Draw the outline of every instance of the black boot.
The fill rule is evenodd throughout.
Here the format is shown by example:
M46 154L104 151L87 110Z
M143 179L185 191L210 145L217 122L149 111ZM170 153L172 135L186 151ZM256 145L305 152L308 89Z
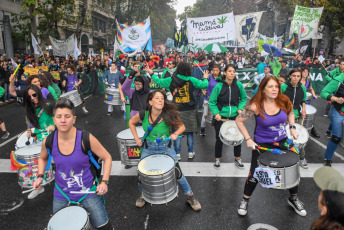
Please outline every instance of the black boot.
M320 138L320 136L315 129L313 125L312 131L311 129L311 134L313 137Z

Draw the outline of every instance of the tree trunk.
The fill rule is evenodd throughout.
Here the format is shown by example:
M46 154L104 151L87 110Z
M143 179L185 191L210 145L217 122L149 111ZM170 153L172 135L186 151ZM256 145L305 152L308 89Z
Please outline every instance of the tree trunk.
M83 26L85 21L87 9L87 2L86 0L82 6L79 19L78 22L75 33L76 35L77 40L79 43L81 36L82 30L82 26Z

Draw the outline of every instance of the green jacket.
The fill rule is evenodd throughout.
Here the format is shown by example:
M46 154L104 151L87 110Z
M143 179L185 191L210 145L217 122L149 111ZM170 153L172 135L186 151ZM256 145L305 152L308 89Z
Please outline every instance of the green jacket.
M178 75L176 76L185 81L189 81L190 80L195 88L202 89L206 89L208 86L208 81L207 79L203 79L203 81L196 78L187 76ZM158 77L153 73L152 78L154 82L158 85L163 88L169 88L172 81L172 76L171 78L161 79Z
M2 98L4 94L5 91L3 87L0 86L0 98Z
M47 88L53 97L56 102L58 99L58 98L53 87L49 85Z
M218 113L219 114L224 117L234 117L238 115L238 111L239 109L243 111L245 107L247 99L247 95L245 89L242 84L242 83L237 81L233 81L230 92L228 92L229 90L228 84L221 79L217 78L218 83L215 86L210 96L209 101L209 107L211 111L214 115L215 117ZM231 101L235 100L239 99L239 102L237 106L233 105L223 106L221 110L218 108L219 100L223 100L223 95L227 95L227 92L232 94L230 95ZM234 84L236 84L237 88L235 89L233 88ZM238 91L239 89L239 93L238 95Z
M294 97L294 101L295 100L300 102L300 98L295 98L295 94L292 97L293 92L296 93L296 91L294 91L295 87L293 87L289 81L287 81L281 85L281 92L287 95L291 101L293 104L293 100L291 99L290 98ZM306 102L307 95L306 93L306 89L304 85L300 83L301 87L303 91L303 95L301 97L302 102L301 101L300 106L301 106L303 105L301 104ZM293 111L295 119L298 119L300 115L299 111L300 110L295 108L294 103L293 106L294 107ZM289 88L288 92L286 92L288 86Z
M270 60L269 65L271 66L274 76L278 77L278 75L281 69L282 68L280 63L277 58L274 58L275 62L271 62Z
M332 80L333 80L334 77L339 75L343 75L344 73L344 72L340 72L340 68L338 66L337 68L331 71L329 75L326 75L325 79L329 82Z
M320 96L325 100L330 100L330 96L336 92L344 81L344 72L341 73L338 68L338 71L334 70L331 72L332 77L333 76L333 80L329 82L321 92ZM341 106L341 111L343 111L344 113L344 106ZM332 73L333 71L336 71L335 74L336 75L332 75Z

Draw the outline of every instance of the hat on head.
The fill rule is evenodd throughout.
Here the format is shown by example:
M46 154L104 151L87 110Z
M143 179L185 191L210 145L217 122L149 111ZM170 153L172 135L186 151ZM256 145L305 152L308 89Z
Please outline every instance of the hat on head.
M122 59L126 57L126 55L125 54L121 54L119 57L119 59Z
M326 166L317 170L314 175L314 181L320 188L323 192L326 204L332 216L334 216L334 219L343 225L344 225L344 176L342 175L336 170L331 167Z

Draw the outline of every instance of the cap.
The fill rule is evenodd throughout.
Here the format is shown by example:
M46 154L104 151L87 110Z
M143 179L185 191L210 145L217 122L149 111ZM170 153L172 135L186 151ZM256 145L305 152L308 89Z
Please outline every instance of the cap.
M122 59L126 57L126 55L125 54L121 54L119 57L119 59Z
M314 175L314 181L320 188L323 192L326 203L329 210L334 219L343 225L344 225L344 177L336 170L331 167L326 166L317 170Z

